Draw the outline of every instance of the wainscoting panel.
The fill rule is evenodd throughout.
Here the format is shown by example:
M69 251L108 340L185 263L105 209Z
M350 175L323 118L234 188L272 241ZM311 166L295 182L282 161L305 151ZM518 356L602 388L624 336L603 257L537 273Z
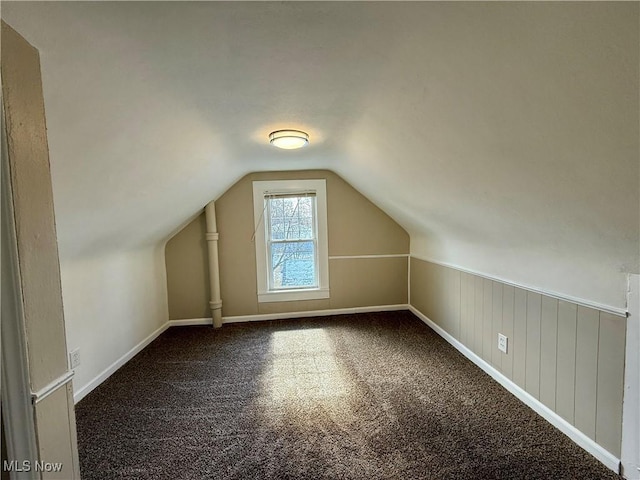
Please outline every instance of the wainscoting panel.
M482 324L483 306L483 288L484 282L482 278L478 277L474 277L474 310L473 314L474 328L474 345L473 352L483 358L482 351L483 342L482 341L483 335L482 336L483 329L482 331L483 322Z
M412 257L410 271L411 305L481 358L546 406L619 459L621 451L622 402L623 388L625 335L626 321L624 317L507 284ZM508 336L507 354L497 349L498 332Z
M624 383L625 341L625 322L621 321L619 317L601 311L600 316L598 370L596 406L596 428L595 441L604 446L614 446L620 449L621 433L610 428L611 425L617 425L622 423L622 408L616 408L623 403L623 387Z
M558 300L554 298L542 296L542 304L540 332L541 345L540 368L540 400L551 409L555 411L556 407L556 383L557 361L558 313Z
M575 426L591 438L595 439L596 398L597 388L598 350L599 318L599 313L594 309L578 306L578 316L576 334L576 349L575 408Z
M574 409L575 401L576 357L576 337L577 305L564 301L559 301L558 306L557 366L556 397L556 406L555 410L562 418L575 425Z
M492 304L493 294L493 282L487 279L483 279L483 300L482 323L482 358L490 364L492 363L491 358L493 342L492 332L493 314L493 308Z
M503 308L502 313L502 333L513 342L514 332L514 308L515 290L513 286L505 285L504 284L502 292L502 304ZM513 345L507 345L507 353L502 355L502 371L509 379L513 379Z
M533 292L527 292L526 325L526 343L525 376L525 390L535 398L539 400L540 360L541 356L540 347L541 346L540 337L541 303L541 295Z
M491 341L497 344L498 333L502 333L503 305L503 292L502 285L497 282L492 282L492 320ZM492 346L491 351L491 364L502 372L502 352Z
M514 357L514 368L513 381L524 390L525 386L525 378L526 374L525 370L526 360L526 330L527 326L526 319L527 297L527 292L519 288L515 288L514 293L514 336L512 350Z

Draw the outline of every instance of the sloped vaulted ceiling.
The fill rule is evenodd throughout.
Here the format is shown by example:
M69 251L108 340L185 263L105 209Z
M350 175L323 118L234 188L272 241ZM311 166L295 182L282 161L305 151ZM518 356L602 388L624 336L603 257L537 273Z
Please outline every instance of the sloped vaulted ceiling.
M624 273L638 272L639 182L638 151L638 3L514 3L180 2L2 3L2 17L38 48L41 54L61 260L162 243L201 208L248 171L324 168L335 170L411 232L413 253L516 281L616 306L624 306ZM279 127L299 127L310 132L312 146L292 153L268 147L266 134Z

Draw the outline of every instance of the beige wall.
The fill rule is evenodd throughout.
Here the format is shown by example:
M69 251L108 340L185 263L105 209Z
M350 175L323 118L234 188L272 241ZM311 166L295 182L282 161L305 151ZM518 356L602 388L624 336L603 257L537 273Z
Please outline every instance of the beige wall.
M211 312L209 306L210 281L207 269L208 255L207 246L205 238L206 226L204 211L168 242L165 249L165 258L167 274L167 284L170 319L200 318L211 317Z
M328 170L312 171L252 173L242 178L216 201L217 224L220 236L219 243L221 289L224 316L232 316L400 304L407 303L407 258L403 256L409 253L409 238L407 233L392 219L337 175ZM256 289L255 247L251 240L254 226L253 215L252 184L254 180L297 179L327 179L328 230L330 282L331 297L325 300L267 303L258 304ZM170 319L180 319L210 317L208 305L207 254L203 213L167 243L166 256ZM335 257L362 255L401 255L397 257L341 258Z
M626 318L536 293L411 257L411 304L430 319L519 386L617 457L620 458L624 367L625 332ZM504 333L509 339L507 355L497 349L497 333Z
M43 478L80 478L75 433L75 421L71 385L63 383L60 387L49 387L67 378L67 355L57 243L46 131L45 116L38 51L29 44L16 32L3 22L2 27L2 90L5 113L13 222L15 229L17 264L20 279L19 298L22 312L5 321L15 321L23 327L27 357L25 364L31 392L37 396L33 409L39 460L49 462L63 462L63 471L58 474L43 474ZM19 461L36 459L14 459Z

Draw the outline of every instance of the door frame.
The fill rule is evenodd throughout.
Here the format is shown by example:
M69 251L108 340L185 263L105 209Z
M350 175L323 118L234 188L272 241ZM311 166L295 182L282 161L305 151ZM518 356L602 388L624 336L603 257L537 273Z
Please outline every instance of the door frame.
M0 131L2 153L0 181L1 213L0 235L2 292L0 297L1 317L0 351L1 377L0 392L8 460L18 460L20 467L23 461L29 461L31 465L38 459L37 441L33 406L31 402L31 394L25 337L20 276L18 265L17 246L11 190L10 171L8 156L6 124L4 113L4 105L0 95L1 126ZM15 479L40 478L37 473L32 469L24 472L14 471L10 472L10 478Z

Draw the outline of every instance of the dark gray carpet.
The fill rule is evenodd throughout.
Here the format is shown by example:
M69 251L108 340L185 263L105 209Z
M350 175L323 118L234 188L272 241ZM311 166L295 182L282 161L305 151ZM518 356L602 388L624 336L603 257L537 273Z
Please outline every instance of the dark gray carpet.
M82 479L546 479L620 479L501 387L407 311L229 325L216 332L209 327L171 328L76 406Z

